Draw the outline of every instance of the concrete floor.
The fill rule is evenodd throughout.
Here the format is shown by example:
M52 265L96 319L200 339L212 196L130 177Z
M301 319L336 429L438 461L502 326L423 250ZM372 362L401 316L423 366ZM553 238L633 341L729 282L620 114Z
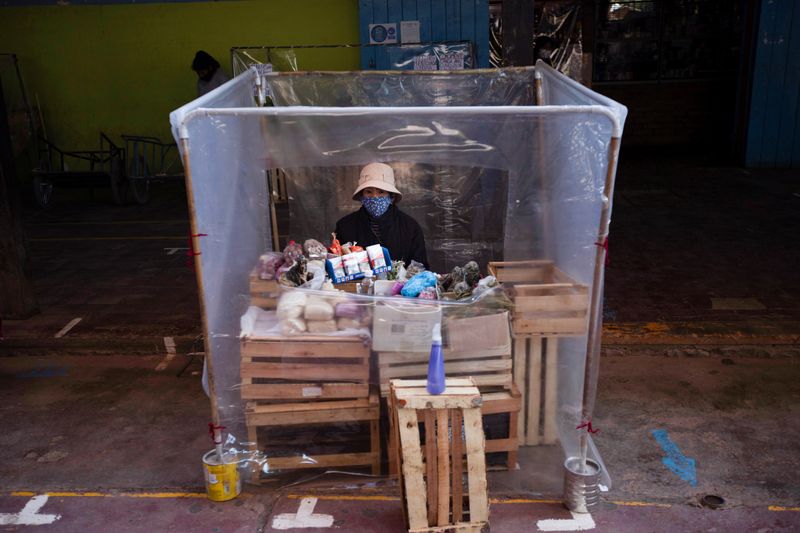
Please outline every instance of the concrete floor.
M604 343L595 425L601 430L595 437L614 482L601 509L592 514L596 531L790 531L800 529L800 486L797 482L800 393L800 279L795 266L800 263L800 179L781 173L748 173L701 159L623 153L607 271ZM199 387L199 359L186 354L202 350L194 275L185 262L187 224L184 193L179 186L158 186L149 206L113 207L102 194L67 193L52 212L29 211L26 218L34 277L42 313L25 320L4 320L0 356L0 531L27 530L4 517L19 512L36 495L49 494L39 513L61 514L55 523L30 528L58 531L269 531L278 515L296 513L302 496L319 497L314 513L335 515L335 525L342 531L399 531L402 523L395 486L388 481L347 477L345 483L326 477L288 487L280 480L251 488L233 503L213 504L204 500L200 455L211 446L207 437L208 401ZM552 465L531 475L491 473L493 531L536 531L540 520L572 519L559 504L560 474L558 447L527 448L519 457L526 473L532 464ZM664 458L694 462L696 485L671 470ZM710 492L728 500L722 512L698 507L699 497ZM165 337L176 341L176 357L166 360ZM53 336L74 318L82 318L65 336Z

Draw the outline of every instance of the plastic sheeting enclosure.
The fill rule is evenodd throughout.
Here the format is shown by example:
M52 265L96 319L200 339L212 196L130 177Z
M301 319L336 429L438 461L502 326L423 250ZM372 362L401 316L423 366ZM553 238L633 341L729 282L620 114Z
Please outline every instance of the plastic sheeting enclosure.
M545 340L549 384L541 391L531 372L533 354L494 351L479 361L498 372L501 388L514 386L523 395L518 427L504 436L528 443L539 441L530 422L538 417L540 395L552 407L554 418L544 422L569 457L584 453L601 461L584 426L593 412L600 338L603 267L617 157L626 109L539 63L537 67L448 73L394 72L332 73L277 73L261 77L254 68L171 114L174 134L181 148L186 172L209 366L213 378L212 403L217 421L228 428L230 442L253 442L259 421L281 425L281 395L251 403L253 391L274 381L259 382L248 366L262 356L260 369L271 369L297 356L297 342L326 342L325 337L301 335L281 341L275 334L276 314L251 308L251 274L261 254L273 249L267 175L278 168L285 174L289 193L289 237L300 242L311 237L326 243L338 218L360 207L350 198L361 167L376 160L392 165L404 200L398 206L417 220L424 230L432 270L443 273L474 258L485 276L490 262L515 302L509 315L484 296L461 302L419 302L413 299L306 293L298 288L296 299L348 300L366 309L358 325L369 341L338 352L316 354L315 370L348 368L336 378L348 387L327 387L318 377L289 376L277 390L324 398L330 390L330 401L365 402L360 419L375 432L377 406L370 390L381 390L384 354L422 352L427 339L412 334L393 337L384 330L388 320L414 321L407 316L434 312L445 328L445 359L467 345L470 328L448 320L504 319L520 350ZM286 453L266 454L267 470L316 465L341 467L346 463L315 461L326 456L312 448L325 444L296 429L266 437L269 445L284 446ZM276 106L262 108L254 98L266 84ZM288 425L324 419L325 414L286 417ZM375 447L363 455L375 471ZM337 363L334 353L344 353L353 359ZM566 303L566 316L552 306ZM458 360L450 368L471 368ZM303 409L301 398L291 409ZM357 454L346 447L339 452Z

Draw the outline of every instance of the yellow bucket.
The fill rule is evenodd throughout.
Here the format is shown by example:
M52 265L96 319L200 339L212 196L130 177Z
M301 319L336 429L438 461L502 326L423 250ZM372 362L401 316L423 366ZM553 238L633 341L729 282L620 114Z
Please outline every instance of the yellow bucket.
M227 462L219 460L216 450L210 450L203 457L205 480L207 495L210 500L219 502L226 501L236 498L241 493L241 482L236 461Z

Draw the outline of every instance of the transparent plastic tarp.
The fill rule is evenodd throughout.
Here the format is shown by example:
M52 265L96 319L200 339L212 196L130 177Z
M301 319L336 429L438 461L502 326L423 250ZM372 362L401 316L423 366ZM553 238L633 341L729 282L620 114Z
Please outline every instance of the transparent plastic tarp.
M476 65L474 47L471 41L461 42L382 45L326 45L237 47L231 48L231 61L235 76L255 66L270 64L275 72L309 71L318 64L323 65L346 64L347 60L364 49L374 50L374 54L381 54L379 64L390 70L447 71L471 69Z
M536 68L454 73L277 73L263 78L253 69L170 115L184 157L190 189L198 269L213 386L212 402L233 446L248 452L263 474L313 467L379 473L386 454L384 401L390 378L425 378L434 324L441 324L447 376L473 376L488 396L519 404L515 418L508 410L485 416L486 440L510 469L516 486L535 490L536 454L507 455L509 443L559 442L565 456L579 456L587 401L593 402L597 373L592 359L586 391L583 372L599 345L603 242L610 214L610 197L625 108L584 88L540 63ZM428 250L429 270L451 278L466 275L454 267L467 267L475 278L465 285L440 286L439 299L355 294L359 280L341 284L324 283L323 264L309 253L306 274L296 264L290 280L311 282L300 288L284 286L262 267L270 258L276 211L269 201L269 175L284 173L288 190L288 210L277 231L300 244L311 238L328 245L337 220L361 205L351 199L362 166L378 161L391 165L403 198L396 206L421 224ZM256 83L267 83L277 106L259 108L252 95ZM381 295L393 289L389 280L373 286ZM541 82L541 105L534 105L537 82ZM592 444L589 455L600 460ZM503 283L495 287L490 274Z

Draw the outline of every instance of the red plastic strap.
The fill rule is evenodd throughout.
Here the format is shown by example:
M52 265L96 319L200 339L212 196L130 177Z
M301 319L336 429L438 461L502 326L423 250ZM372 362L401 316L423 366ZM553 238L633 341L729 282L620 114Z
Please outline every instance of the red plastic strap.
M591 434L595 434L599 432L601 430L597 429L593 429L591 420L587 422L585 422L575 428L577 429L581 429L586 428L589 433Z
M195 234L190 234L188 240L188 245L189 249L186 253L186 257L195 257L201 255L202 252L195 252L194 247L194 243L193 238L196 238L208 236L208 234L200 233ZM188 269L194 266L190 260L187 260L186 265Z
M599 242L593 243L597 246L602 247L605 251L605 264L607 267L610 263L610 255L608 250L609 246L608 241L608 237L607 237L601 242Z
M212 423L214 422L209 422L208 427L209 425L209 431L210 437L213 443L216 444L221 444L222 440L220 435L220 440L218 443L216 439L216 434L217 430L223 430L227 428L224 426L217 426Z

